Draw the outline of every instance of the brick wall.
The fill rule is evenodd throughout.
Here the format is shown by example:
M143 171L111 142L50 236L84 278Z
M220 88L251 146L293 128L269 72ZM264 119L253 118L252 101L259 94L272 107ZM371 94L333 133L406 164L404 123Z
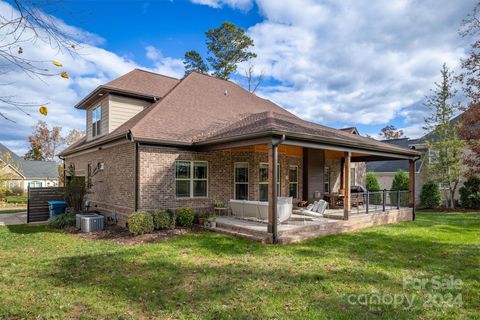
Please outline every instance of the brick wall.
M120 224L125 224L128 214L134 210L134 163L135 159L134 144L127 142L122 144L104 148L100 150L67 157L65 161L67 166L71 164L75 165L77 175L87 175L87 167L90 162L92 169L96 167L99 162L104 162L104 170L97 172L92 178L92 187L87 197L91 202L91 209L99 211L106 214L116 213Z
M140 191L138 204L141 209L151 210L157 208L167 208L176 209L184 207L191 207L198 210L205 209L211 209L214 200L222 200L226 202L234 197L234 162L247 162L249 166L249 200L259 200L259 164L268 161L268 155L264 153L219 151L199 153L169 148L146 146L139 146L139 161L140 165L139 180ZM175 160L195 160L208 161L208 196L203 198L175 198ZM288 157L284 154L279 154L281 190L282 197L288 195L288 171L290 165L297 165L299 169L298 195L302 195L302 158Z

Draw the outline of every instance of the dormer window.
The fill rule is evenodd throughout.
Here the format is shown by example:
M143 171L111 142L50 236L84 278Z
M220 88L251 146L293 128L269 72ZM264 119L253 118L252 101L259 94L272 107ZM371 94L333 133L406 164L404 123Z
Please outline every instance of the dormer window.
M96 108L92 110L92 138L101 134L101 123L102 113L101 106L97 106Z

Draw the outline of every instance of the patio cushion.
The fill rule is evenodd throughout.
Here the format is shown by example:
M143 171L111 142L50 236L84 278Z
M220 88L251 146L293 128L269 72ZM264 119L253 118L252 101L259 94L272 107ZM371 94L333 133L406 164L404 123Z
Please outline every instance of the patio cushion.
M327 201L321 200L319 202L319 205L316 211L317 212L320 214L323 214L326 209L328 205Z
M313 209L312 207L311 211L315 212L317 211L320 204L319 201L315 201L314 204Z

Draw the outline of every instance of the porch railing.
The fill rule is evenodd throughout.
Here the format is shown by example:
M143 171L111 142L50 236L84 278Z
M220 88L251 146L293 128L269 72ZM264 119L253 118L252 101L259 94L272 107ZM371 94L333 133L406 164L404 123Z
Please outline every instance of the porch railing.
M375 192L355 193L351 194L352 201L351 202L351 211L364 212L366 213L382 211L383 212L388 210L404 208L409 206L409 190L385 190Z

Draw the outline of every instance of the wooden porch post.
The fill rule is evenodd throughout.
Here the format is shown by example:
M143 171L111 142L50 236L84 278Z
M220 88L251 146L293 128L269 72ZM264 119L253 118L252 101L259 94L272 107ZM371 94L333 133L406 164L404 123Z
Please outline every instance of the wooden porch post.
M412 209L412 219L415 220L415 161L413 160L409 160L409 205Z
M271 143L268 147L268 178L269 176L268 189L268 232L272 234L272 240L274 244L276 242L277 232L277 226L278 222L277 215L277 190L276 186L278 181L277 170L276 170L278 162L278 146Z
M351 211L351 202L350 177L351 157L351 153L349 152L345 152L344 155L344 161L342 170L343 172L344 182L343 187L344 185L344 220L348 220L350 211Z

